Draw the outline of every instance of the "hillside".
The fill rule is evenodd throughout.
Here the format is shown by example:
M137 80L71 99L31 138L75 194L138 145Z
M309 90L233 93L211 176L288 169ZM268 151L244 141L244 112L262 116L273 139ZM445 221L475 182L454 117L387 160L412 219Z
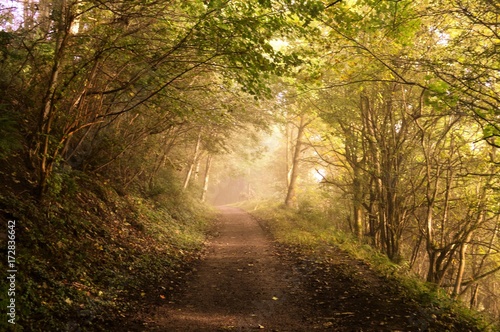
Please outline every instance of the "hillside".
M57 197L48 197L42 202L37 201L24 192L14 192L4 187L0 196L1 223L6 226L8 220L15 220L15 260L17 271L15 278L15 326L2 319L0 329L9 331L108 331L109 324L113 324L137 309L143 301L154 301L160 303L167 300L173 290L181 283L192 262L199 257L212 213L208 208L196 205L183 195L172 190L169 194L164 193L152 198L132 194L120 195L105 181L90 178L82 173L72 173L70 186L66 182ZM7 248L5 233L1 243L4 254ZM2 295L7 294L7 283L2 283ZM6 259L2 259L2 271L7 271ZM6 306L6 297L2 296L2 307Z

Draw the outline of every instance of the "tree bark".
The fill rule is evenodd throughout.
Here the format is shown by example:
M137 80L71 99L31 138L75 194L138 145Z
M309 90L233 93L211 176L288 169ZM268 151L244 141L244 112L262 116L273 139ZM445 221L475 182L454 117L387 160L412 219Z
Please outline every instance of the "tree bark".
M198 136L193 156L192 162L191 162L187 173L185 179L183 186L183 190L186 190L189 184L191 176L196 165L198 158L201 142L201 130L198 135Z
M362 193L363 187L361 183L359 171L356 167L353 171L354 172L353 187L353 220L353 227L355 235L360 241L363 237L363 191Z
M204 179L203 187L201 197L201 201L204 202L205 202L206 198L207 190L208 192L209 178L212 160L212 155L208 154L206 163Z
M463 278L465 270L466 260L466 253L468 245L469 240L470 241L473 232L469 232L469 233L466 237L465 241L461 245L459 253L459 265L457 275L454 286L453 295L453 297L457 297L460 293L460 292L462 285Z
M302 146L302 139L304 130L308 123L306 123L305 119L305 115L300 115L300 122L298 128L296 142L293 157L291 171L290 179L288 187L287 194L285 200L285 205L288 207L293 207L296 202L296 184L298 176L300 157Z
M38 128L38 135L34 147L30 153L32 157L39 158L38 167L39 176L37 190L38 197L42 197L47 191L48 180L51 174L54 163L65 142L59 142L56 148L52 148L51 139L53 130L52 126L56 116L55 97L59 81L59 76L63 66L63 61L70 33L69 30L71 25L66 0L62 0L56 4L59 6L53 10L59 11L55 28L56 29L54 58L47 89L42 100L42 106L40 113Z

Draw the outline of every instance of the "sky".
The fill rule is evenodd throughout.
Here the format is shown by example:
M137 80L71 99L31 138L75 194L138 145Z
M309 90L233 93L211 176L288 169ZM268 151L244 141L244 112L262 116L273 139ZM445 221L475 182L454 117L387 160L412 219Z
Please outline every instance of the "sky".
M0 20L0 29L5 30L14 30L18 28L22 22L23 19L22 14L22 2L19 0L0 0L0 14L1 12ZM9 18L6 20L7 16Z

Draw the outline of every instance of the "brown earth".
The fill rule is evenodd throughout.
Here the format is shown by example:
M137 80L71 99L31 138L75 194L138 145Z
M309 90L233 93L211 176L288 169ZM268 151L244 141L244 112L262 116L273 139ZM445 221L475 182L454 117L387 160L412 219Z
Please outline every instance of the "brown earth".
M196 267L181 291L176 292L164 303L150 306L136 317L134 327L122 326L121 331L164 331L168 332L211 331L310 331L314 330L337 331L467 331L474 330L458 323L452 315L432 307L424 308L403 296L401 290L387 279L378 275L365 263L354 260L340 250L326 246L321 254L322 261L316 260L317 253L308 253L275 245L259 222L240 209L229 207L220 207L221 214L216 233L208 247L206 254Z

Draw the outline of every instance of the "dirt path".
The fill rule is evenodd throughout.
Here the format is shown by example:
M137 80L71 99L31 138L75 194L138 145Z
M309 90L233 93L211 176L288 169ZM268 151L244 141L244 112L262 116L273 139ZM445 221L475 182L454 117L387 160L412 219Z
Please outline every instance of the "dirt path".
M157 306L151 306L140 320L142 326L132 331L188 332L193 331L292 331L297 332L320 331L412 331L476 331L456 321L453 315L434 307L423 307L418 303L404 297L404 292L392 282L374 272L367 264L353 259L338 249L327 245L318 252L308 253L291 248L275 247L257 221L238 208L222 207L217 233L210 244L207 253L182 291L174 294L170 302Z
M155 331L250 331L260 329L268 331L304 331L304 309L295 300L300 284L296 273L286 261L280 260L274 252L272 244L256 221L244 212L236 208L221 207L222 215L217 237L215 237L210 245L208 254L198 268L195 277L186 287L187 291L178 302L174 301L173 305L159 308L153 319L155 326L148 329Z

